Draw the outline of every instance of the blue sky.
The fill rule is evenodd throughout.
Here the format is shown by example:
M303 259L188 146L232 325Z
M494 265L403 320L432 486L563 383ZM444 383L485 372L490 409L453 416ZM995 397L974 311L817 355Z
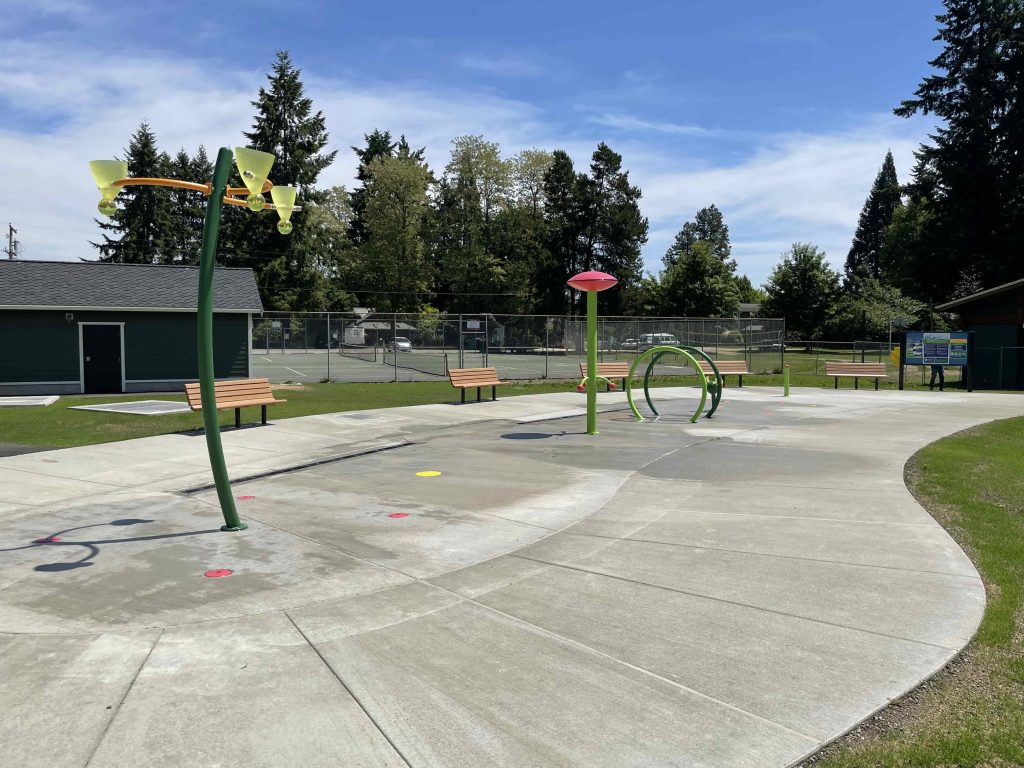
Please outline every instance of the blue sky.
M642 206L651 223L651 239L643 255L654 271L676 230L702 206L715 202L725 213L740 270L760 284L791 242L808 241L823 247L837 266L844 260L861 205L887 149L893 150L901 180L908 174L913 150L932 126L928 119L898 120L890 109L912 93L937 51L934 16L942 9L938 0L662 2L400 2L90 3L73 0L0 1L5 41L0 59L0 169L23 183L0 188L0 203L18 229L25 258L90 258L95 198L85 161L119 154L139 121L149 119L164 150L237 144L252 118L251 101L277 49L289 49L317 106L324 110L339 159L322 177L324 183L353 185L354 159L347 147L378 126L424 147L434 168L444 167L453 136L480 133L511 154L525 147L564 148L582 165L602 139L618 151L644 195Z

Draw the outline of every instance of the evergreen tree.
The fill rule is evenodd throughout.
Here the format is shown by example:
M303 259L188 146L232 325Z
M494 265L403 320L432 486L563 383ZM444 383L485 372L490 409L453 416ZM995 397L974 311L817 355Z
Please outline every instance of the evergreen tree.
M730 265L724 262L715 254L711 242L698 240L670 266L662 273L661 282L664 302L662 310L671 315L705 317L735 315L740 301L740 293L732 273Z
M333 162L337 152L324 150L329 141L322 111L313 112L312 100L305 96L300 72L293 64L287 52L280 51L267 77L268 86L260 88L257 99L251 103L257 110L252 129L244 134L252 148L276 155L271 175L274 185L297 186L303 210L293 213L294 232L284 237L276 231L273 212L254 215L244 210L231 211L231 219L225 216L226 239L233 253L232 264L254 267L266 308L314 311L330 309L333 294L324 274L318 270L309 235L305 228L307 213L321 198L315 187L319 174Z
M350 236L353 242L358 244L364 242L366 238L364 219L365 205L365 185L367 181L369 172L369 164L378 157L393 156L397 147L397 142L392 141L391 132L375 129L372 133L363 135L367 145L362 148L350 147L359 159L356 177L360 186L351 193L352 220L350 231Z
M668 250L663 258L664 266L669 267L684 254L688 254L695 243L702 241L709 243L712 254L735 269L735 263L731 259L731 247L728 228L720 210L713 204L698 211L693 222L689 221L684 223L673 244Z
M761 304L766 300L766 295L763 289L755 288L747 275L739 275L735 277L736 287L738 291L740 303Z
M895 213L901 205L901 194L891 150L886 155L862 210L851 248L847 256L844 269L847 289L855 285L855 276L866 276L876 278L882 276L882 251L885 234L892 222Z
M935 182L934 193L923 196L919 204L924 208L913 219L929 218L934 227L926 233L931 243L924 246L902 245L917 256L915 292L924 299L926 290L946 299L964 272L977 269L988 287L1018 276L1024 267L1021 236L1024 232L1024 189L1021 179L1024 133L1022 126L1021 46L1024 33L1024 5L1018 0L945 0L945 12L936 18L941 26L936 39L945 45L941 53L929 63L937 71L923 79L913 98L903 101L895 114L907 117L917 113L933 114L942 121L931 137L932 143L921 146L914 183Z
M544 210L547 258L538 273L539 281L537 292L540 299L538 308L542 313L563 314L571 312L573 306L566 281L581 270L579 218L577 214L577 177L572 160L564 150L555 150L552 154L552 162L544 176Z
M174 245L175 237L171 197L168 188L148 186L127 186L116 197L117 210L109 220L98 221L102 234L103 243L91 243L100 251L100 262L158 264L166 259L167 254ZM147 122L143 122L132 136L125 154L128 164L129 177L166 177L172 172L170 157L159 151L155 136ZM112 238L108 232L119 236Z
M616 277L619 282L617 290L599 294L599 306L603 312L613 315L623 314L629 292L637 289L643 276L643 262L640 250L648 238L649 224L639 209L640 189L630 183L628 171L622 170L622 157L602 142L592 156L591 177L596 209L597 234L591 245L595 267ZM589 193L588 185L581 183L584 197Z
M200 260L201 242L205 216L206 200L202 194L190 190L170 189L171 207L172 237L162 258L163 263L174 264L198 265ZM208 183L212 177L212 166L204 147L200 146L195 156L191 158L182 147L170 163L170 178L198 183Z
M826 320L839 291L839 276L828 264L824 253L811 244L795 243L774 269L765 286L767 300L762 308L764 316L786 318L787 332L795 332L801 340L817 338Z
M566 279L579 272L596 269L610 273L619 280L619 289L599 296L601 311L608 314L621 314L629 300L630 293L638 288L643 277L640 250L648 235L648 223L639 210L640 189L630 183L628 173L622 169L622 157L602 142L592 155L591 174L576 173L571 160L564 151L556 150L544 178L544 212L548 262L540 273L542 284L539 288L542 311L578 313L583 312L585 296L565 288Z

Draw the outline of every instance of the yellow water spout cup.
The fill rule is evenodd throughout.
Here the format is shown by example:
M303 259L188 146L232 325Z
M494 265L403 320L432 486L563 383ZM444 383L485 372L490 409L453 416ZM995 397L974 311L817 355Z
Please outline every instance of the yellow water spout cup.
M248 207L255 212L261 211L265 205L265 200L262 194L263 187L268 177L275 158L272 154L245 147L235 147L235 154L236 164L243 182L250 193L246 200Z
M105 216L112 216L116 211L115 199L121 188L113 183L128 177L128 163L124 161L112 160L96 160L89 163L93 177L101 193L102 198L98 206L99 212Z
M296 187L284 186L275 186L271 188L271 194L275 210L277 211L280 218L277 227L280 234L287 235L292 231L293 226L289 219L296 208L295 203L297 192Z

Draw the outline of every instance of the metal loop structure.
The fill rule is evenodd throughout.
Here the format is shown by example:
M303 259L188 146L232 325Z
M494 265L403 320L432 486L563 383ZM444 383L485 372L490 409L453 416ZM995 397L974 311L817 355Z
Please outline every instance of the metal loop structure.
M724 386L724 379L715 362L708 354L701 349L686 345L680 345L679 348L693 355L698 356L708 363L714 374L715 381L708 381L708 390L711 395L712 405L705 418L712 418L720 403ZM649 378L659 359L670 352L662 351L653 356L644 375L644 390L645 398L650 409L656 416L660 415L650 398L648 384Z
M629 406L636 419L640 421L646 420L636 407L632 393L632 381L640 363L647 358L651 359L644 377L644 394L648 404L656 417L660 416L659 412L654 408L649 395L649 376L657 358L669 353L677 354L690 362L697 373L701 388L701 398L696 410L690 420L691 424L697 421L705 406L709 388L707 378L694 356L682 348L674 346L656 346L644 352L635 359L629 370L629 374L626 380L626 393Z

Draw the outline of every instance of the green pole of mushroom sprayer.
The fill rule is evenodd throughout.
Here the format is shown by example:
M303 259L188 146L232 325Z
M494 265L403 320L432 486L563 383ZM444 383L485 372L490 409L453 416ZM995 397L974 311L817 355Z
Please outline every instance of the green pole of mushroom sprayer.
M586 292L587 298L587 433L593 435L598 434L596 409L597 403L597 357L598 353L597 314L597 290L589 290Z
M201 248L197 322L198 367L204 428L212 472L225 523L221 531L238 531L246 529L247 525L240 521L235 505L222 447L218 415L216 409L213 340L213 287L216 253L222 204L233 159L231 149L221 148L218 153L205 218Z
M788 364L784 364L783 376L784 396L787 397L790 395L790 367Z

